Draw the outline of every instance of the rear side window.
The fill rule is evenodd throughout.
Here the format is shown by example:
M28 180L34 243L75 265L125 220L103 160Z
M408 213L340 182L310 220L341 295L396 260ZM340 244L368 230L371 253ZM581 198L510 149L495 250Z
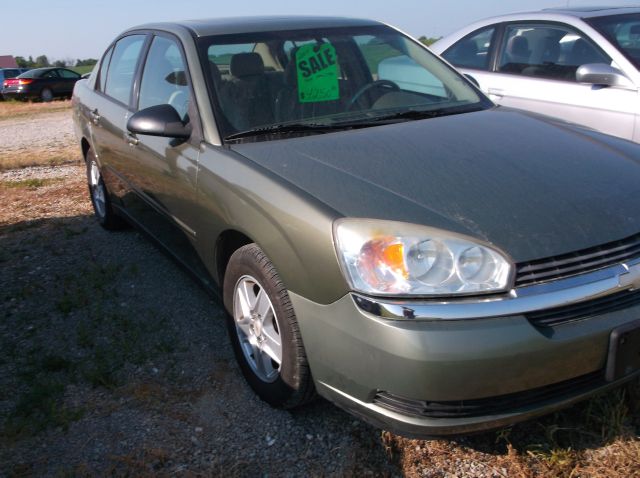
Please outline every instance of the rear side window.
M576 81L576 72L579 66L591 63L601 63L610 64L612 60L594 46L591 41L573 29L559 25L510 25L506 28L497 71L508 73L518 74L523 76L570 81Z
M59 73L62 78L72 79L76 79L80 77L80 75L70 70L62 69L57 71L59 72Z
M165 104L173 106L184 121L187 117L190 99L190 93L184 61L178 45L174 40L158 36L154 39L148 54L141 82L139 98L139 109Z
M100 91L104 92L106 83L108 69L110 61L113 51L113 46L105 54L100 65L99 76L99 82L98 87Z
M494 37L495 31L495 27L493 26L474 32L456 43L444 52L442 56L451 63L457 67L483 70L487 70L489 67L490 51Z
M50 71L46 72L40 76L43 78L59 78L59 76L56 70L52 70Z
M145 40L146 35L130 35L119 40L115 45L108 70L104 92L111 97L128 106L131 93L136 66Z

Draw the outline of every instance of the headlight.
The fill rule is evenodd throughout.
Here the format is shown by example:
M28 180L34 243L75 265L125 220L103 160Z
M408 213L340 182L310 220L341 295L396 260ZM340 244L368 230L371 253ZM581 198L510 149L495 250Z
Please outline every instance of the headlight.
M336 222L334 234L338 256L347 279L354 290L373 295L441 295L468 294L503 291L511 287L513 265L506 255L489 245L461 235L428 227L390 221L359 219L341 219Z

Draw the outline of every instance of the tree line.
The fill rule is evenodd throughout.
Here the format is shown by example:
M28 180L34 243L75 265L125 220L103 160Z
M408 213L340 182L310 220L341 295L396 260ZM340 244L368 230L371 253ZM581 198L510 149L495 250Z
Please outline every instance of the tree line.
M97 63L97 59L90 58L88 59L75 59L56 60L51 63L46 55L40 55L34 59L31 55L27 58L20 56L16 56L15 59L19 68L35 68L55 66L55 67L92 66Z
M56 60L51 63L46 55L39 55L34 60L32 56L27 57L17 56L15 58L18 67L25 68L34 68L54 66L57 67L69 67L92 66L97 63L97 59L90 58L86 59L74 59ZM440 38L422 36L418 39L423 43L428 46L440 39Z

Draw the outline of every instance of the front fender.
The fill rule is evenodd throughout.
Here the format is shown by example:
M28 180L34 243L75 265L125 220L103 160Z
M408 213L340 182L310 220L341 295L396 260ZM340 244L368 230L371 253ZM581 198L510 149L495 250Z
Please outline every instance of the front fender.
M201 210L201 219L197 233L197 247L212 275L217 270L214 247L220 234L230 229L240 232L255 241L275 265L287 289L318 303L331 303L348 292L348 286L341 273L333 243L333 222L339 215L298 188L239 154L221 147L204 145L199 164L198 179L198 206Z

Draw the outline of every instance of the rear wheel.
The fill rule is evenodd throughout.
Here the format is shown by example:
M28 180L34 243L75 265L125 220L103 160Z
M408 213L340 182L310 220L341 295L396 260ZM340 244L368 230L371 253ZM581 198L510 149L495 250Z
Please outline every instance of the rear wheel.
M49 88L45 88L40 92L40 97L43 102L49 102L53 100L54 96L52 90Z
M294 408L311 400L315 395L314 388L296 317L287 292L274 266L256 244L249 244L237 250L230 259L224 278L224 303L229 312L228 329L237 359L244 376L257 395L272 406L282 408Z
M112 207L106 187L102 178L100 170L92 150L90 149L86 153L87 175L88 185L90 196L96 217L101 226L108 230L116 230L121 229L127 225L121 217L116 214Z

